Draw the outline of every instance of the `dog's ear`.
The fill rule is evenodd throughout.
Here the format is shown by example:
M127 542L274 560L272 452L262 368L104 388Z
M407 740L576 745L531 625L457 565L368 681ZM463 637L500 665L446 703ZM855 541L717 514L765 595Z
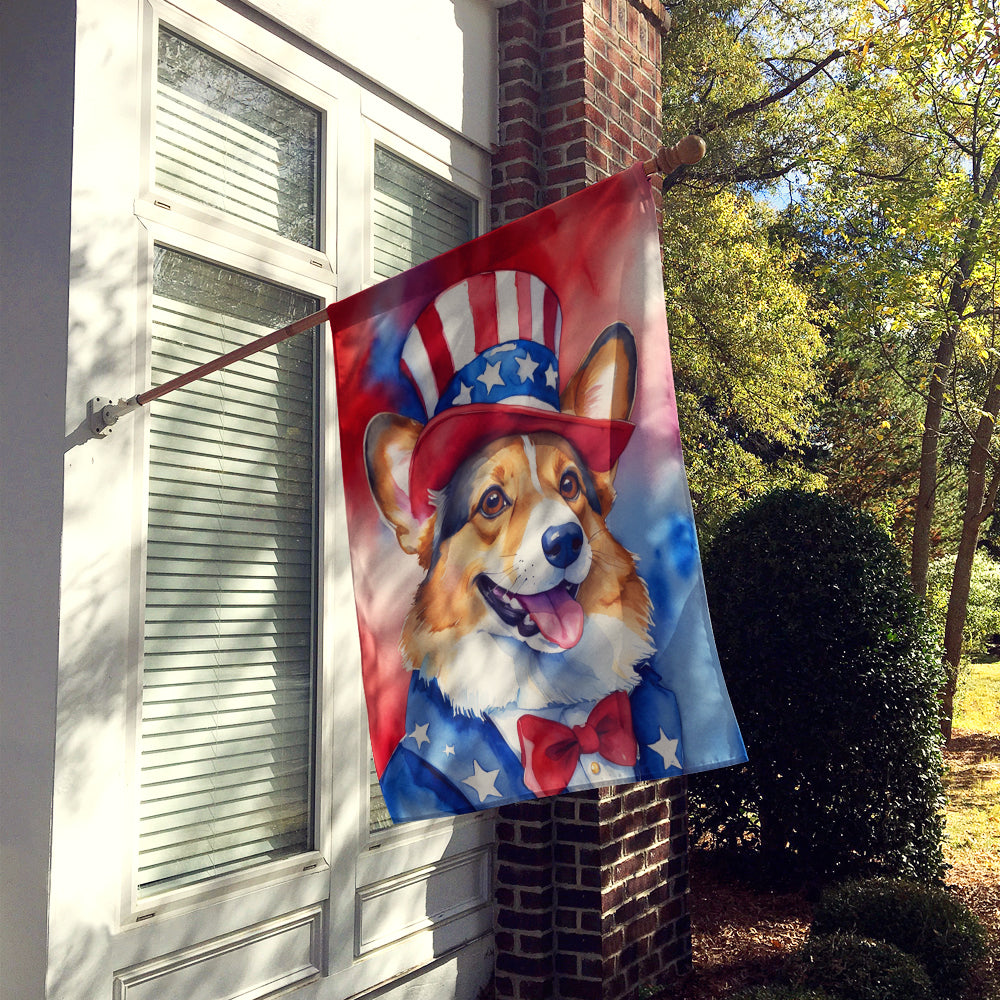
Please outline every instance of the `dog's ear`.
M637 374L637 354L634 336L625 323L614 323L605 329L595 341L587 355L561 395L560 402L562 411L599 420L628 420L634 403ZM617 465L604 472L593 472L593 477L603 517L608 515L615 500L614 482Z
M366 428L364 445L367 476L373 497L384 519L394 530L401 548L407 553L416 554L423 525L412 513L408 491L410 460L422 426L418 421L393 413L381 413L373 417Z
M628 326L623 323L614 323L605 329L595 341L584 360L560 396L561 411L601 420L626 420L630 415L634 401L637 375L637 354L634 336Z

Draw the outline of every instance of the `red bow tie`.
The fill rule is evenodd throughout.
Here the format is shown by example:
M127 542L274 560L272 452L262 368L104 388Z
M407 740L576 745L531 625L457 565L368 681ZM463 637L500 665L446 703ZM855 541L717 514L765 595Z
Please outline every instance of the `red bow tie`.
M592 710L585 724L571 727L539 716L525 715L518 720L518 733L521 747L525 784L539 797L561 793L566 789L581 755L597 752L607 760L616 764L634 766L637 758L635 738L633 732L629 699L624 691L619 690L605 697Z

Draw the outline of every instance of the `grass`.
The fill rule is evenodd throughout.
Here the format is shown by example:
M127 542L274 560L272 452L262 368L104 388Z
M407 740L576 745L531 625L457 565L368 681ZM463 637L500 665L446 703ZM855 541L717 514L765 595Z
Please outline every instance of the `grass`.
M948 751L950 765L947 780L947 852L949 861L954 867L970 861L991 862L1000 876L1000 709L1000 661L974 664L963 673L956 701L953 735Z
M1000 736L1000 714L997 709L1000 704L1000 660L973 663L970 668L962 671L956 701L955 726L960 729Z
M952 737L946 749L947 766L946 787L947 796L945 857L950 866L946 882L985 924L992 940L992 952L980 971L980 979L969 994L979 1000L1000 1000L1000 865L1000 698L1000 661L973 663L961 676L957 696Z

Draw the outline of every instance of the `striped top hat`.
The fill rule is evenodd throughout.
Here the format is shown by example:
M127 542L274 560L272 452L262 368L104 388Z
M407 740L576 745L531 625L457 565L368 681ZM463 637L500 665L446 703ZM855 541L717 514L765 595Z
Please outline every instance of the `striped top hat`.
M462 462L484 444L508 435L550 430L569 440L594 471L608 471L619 458L634 427L625 420L601 420L560 412L558 355L563 315L556 295L539 278L526 272L506 270L476 274L444 290L423 310L407 334L400 368L416 388L428 418L414 448L409 471L411 508L416 516L427 517L434 509L430 494L446 486Z

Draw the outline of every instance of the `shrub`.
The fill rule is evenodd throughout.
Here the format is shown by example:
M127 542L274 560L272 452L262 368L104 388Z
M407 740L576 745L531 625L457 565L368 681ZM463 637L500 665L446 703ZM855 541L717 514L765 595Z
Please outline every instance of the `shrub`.
M933 1000L933 991L929 977L918 960L890 944L847 934L837 934L811 938L798 957L792 974L801 986L824 989L841 1000Z
M756 865L809 877L888 874L931 880L942 875L943 794L937 692L943 679L940 660L922 603L914 596L899 556L888 536L867 516L831 497L782 489L745 508L724 525L706 553L704 568L719 653L750 759L746 767L693 776L691 783L694 833L712 833L723 846L753 848Z
M938 993L946 997L960 997L974 965L986 956L987 948L985 931L978 919L959 901L942 888L922 886L902 879L874 879L827 888L815 909L812 931L814 935L848 932L890 943L916 958L922 963Z

